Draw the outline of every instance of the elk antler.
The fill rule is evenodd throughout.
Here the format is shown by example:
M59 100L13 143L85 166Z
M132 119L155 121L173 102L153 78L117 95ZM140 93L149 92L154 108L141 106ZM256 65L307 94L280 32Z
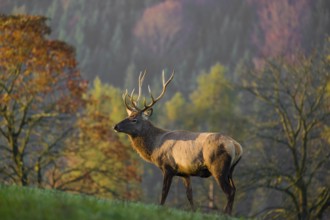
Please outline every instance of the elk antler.
M155 99L154 98L151 92L150 86L148 84L148 90L151 98L151 102L150 104L146 104L146 99L144 99L144 107L143 111L144 111L150 108L157 102L162 98L166 91L167 87L168 84L170 83L174 76L174 70L172 73L170 77L166 82L165 79L165 74L163 69L162 76L162 91L160 95Z
M150 86L148 84L148 89L151 99L151 103L147 104L146 102L146 98L144 98L144 108L142 109L141 110L138 106L138 102L141 96L142 90L142 85L146 72L145 70L142 74L142 71L139 76L139 90L137 99L134 100L134 88L132 91L130 95L129 95L127 89L124 95L123 93L123 97L126 108L130 110L130 111L139 112L143 112L149 109L164 96L167 87L169 83L170 83L174 76L174 70L172 73L170 77L166 82L165 79L165 74L163 70L162 75L162 91L160 95L155 99L151 92ZM131 103L127 103L127 98L130 102Z
M138 96L136 100L134 100L134 93L135 89L134 88L129 96L127 89L123 95L123 98L126 108L130 110L131 111L137 112L141 110L140 109L138 106L138 102L140 98L142 91L142 86L144 78L145 77L146 71L142 72L144 73L140 72L139 79L138 85L139 83L138 92ZM127 98L130 102L131 103L127 103Z

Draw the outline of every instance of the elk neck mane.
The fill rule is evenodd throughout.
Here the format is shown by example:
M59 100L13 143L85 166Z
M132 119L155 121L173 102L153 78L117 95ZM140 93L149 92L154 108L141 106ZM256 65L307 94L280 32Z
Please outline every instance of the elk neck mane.
M141 135L132 136L134 135L129 135L133 147L140 155L143 159L149 162L151 162L151 154L152 154L155 147L157 140L158 142L158 137L167 132L166 130L159 128L155 126L149 121L147 121L146 125L146 129L144 129L144 133L139 134Z

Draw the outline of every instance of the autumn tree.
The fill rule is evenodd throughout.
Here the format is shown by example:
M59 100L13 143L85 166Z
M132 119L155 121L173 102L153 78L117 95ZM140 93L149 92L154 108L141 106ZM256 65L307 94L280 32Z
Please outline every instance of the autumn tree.
M87 106L80 112L76 125L77 130L75 134L66 141L68 147L63 155L63 160L67 161L67 166L60 171L55 169L51 180L52 187L57 189L101 196L101 197L127 199L133 200L140 197L140 167L131 147L126 139L117 135L112 128L115 123L124 117L125 113L125 109L121 97L121 92L112 86L101 83L100 79L96 78L91 89L83 96Z
M160 114L162 115L159 119L161 125L169 129L184 129L188 126L187 123L187 118L189 117L186 110L187 110L187 102L183 96L180 92L176 92L162 107L162 111Z
M46 24L47 18L39 16L12 16L0 15L0 142L0 176L1 182L28 185L34 184L43 185L44 174L59 154L64 139L70 131L70 123L73 115L83 103L80 96L86 88L86 82L82 80L76 66L75 53L73 48L65 43L57 40L51 40L47 38L51 30Z
M235 92L232 84L227 80L225 74L227 69L222 65L218 63L210 68L209 72L203 72L198 76L197 81L197 88L191 93L190 97L195 114L199 116L194 118L195 122L194 123L197 128L201 130L218 131L229 133L233 133L237 129L233 129L234 123L232 123L235 113Z
M253 142L253 154L249 154L251 162L246 168L247 175L252 182L245 181L248 186L266 190L266 195L274 194L269 204L266 197L257 196L258 201L263 201L266 206L259 203L259 211L267 218L271 217L305 219L321 219L325 211L329 206L330 197L329 188L329 160L330 156L328 139L324 134L330 123L330 99L327 93L330 77L328 44L326 51L321 51L309 57L300 56L299 62L289 63L283 59L269 60L261 71L249 71L243 87L259 100L251 105L256 111L256 115L251 118L251 137L256 130L256 137Z

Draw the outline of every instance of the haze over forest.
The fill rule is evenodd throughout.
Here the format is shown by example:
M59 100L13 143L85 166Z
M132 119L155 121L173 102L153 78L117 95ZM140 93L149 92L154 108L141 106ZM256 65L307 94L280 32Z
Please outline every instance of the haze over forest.
M102 81L121 87L127 86L133 88L139 72L148 69L149 78L157 78L163 69L169 72L175 69L176 73L176 86L173 90L178 90L186 93L191 91L196 75L218 62L229 68L228 77L235 78L239 77L235 69L242 59L255 61L260 58L284 55L288 57L298 50L309 52L320 45L329 32L329 3L323 0L313 1L308 0L271 2L254 0L244 1L237 0L227 1L209 0L181 1L171 0L167 1L153 0L134 1L98 0L91 3L86 0L75 1L71 0L51 1L29 0L31 1L9 0L1 0L1 13L25 13L45 16L49 18L48 23L52 30L51 37L67 42L75 47L80 69L86 79L92 81L98 75Z
M155 106L151 120L157 126L172 130L214 131L229 135L242 144L244 154L233 175L237 189L233 212L234 216L282 219L328 219L330 215L330 54L330 0L92 0L0 0L0 184L31 186L86 194L111 199L118 199L158 204L161 192L162 176L158 168L142 160L132 148L127 136L116 133L111 128L127 115L122 101L122 93L137 88L137 80L141 71L147 70L143 93L148 99L147 84L156 95L161 90L161 74L164 69L167 78L174 69L175 75L163 99ZM225 203L225 195L213 179L193 178L192 185L196 207L203 212L220 212ZM165 205L190 211L181 179L175 177Z

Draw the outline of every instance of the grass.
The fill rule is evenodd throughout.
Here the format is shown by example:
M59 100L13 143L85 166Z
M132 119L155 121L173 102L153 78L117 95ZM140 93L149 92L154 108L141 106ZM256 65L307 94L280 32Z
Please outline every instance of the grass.
M59 220L63 219L78 220L86 219L91 220L103 219L116 220L144 219L142 220L155 219L160 220L165 219L186 220L184 219L195 220L202 219L210 220L214 219L227 220L231 220L236 219L223 215L210 215L197 212L187 212L176 209L140 203L101 199L91 196L78 195L50 190L44 190L33 188L14 186L8 186L0 185L0 219L5 220L39 220Z

